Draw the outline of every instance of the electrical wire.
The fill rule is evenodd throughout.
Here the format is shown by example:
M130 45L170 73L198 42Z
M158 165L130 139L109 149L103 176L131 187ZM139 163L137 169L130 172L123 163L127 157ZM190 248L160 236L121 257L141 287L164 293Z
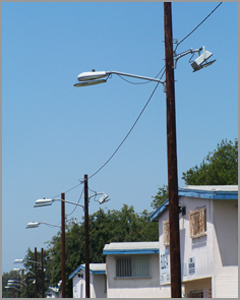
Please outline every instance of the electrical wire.
M93 177L103 169L110 161L115 155L126 140L132 131L138 121L145 110L147 106L152 98L160 82L158 82L155 87L148 100L140 113L129 131L128 132L124 139L122 141L114 152L106 162L94 173L89 177L89 179ZM164 72L160 79L162 78L165 72L164 70ZM161 73L161 71L165 68L161 68L163 69L159 72Z
M67 214L66 213L66 217L67 217L73 214L73 213L76 209L78 207L76 204L75 206L71 213ZM79 197L77 204L79 204L83 194L84 188L84 186Z
M177 47L186 39L199 27L211 16L214 11L216 11L216 9L224 2L220 2L207 16L207 17L204 18L193 30L178 43L177 44L175 49L174 52L176 52Z
M159 84L159 82L158 82L149 98L147 102L142 110L131 128L125 137L115 151L107 161L94 173L89 177L87 178L89 179L93 177L103 169L110 161L113 158L120 148L130 134L133 129L140 118L142 114L146 108L154 94ZM65 194L70 191L76 188L80 185L84 183L84 180L79 180L80 182L79 184L71 188L64 192ZM163 70L163 72L161 76L160 78L161 80L165 72L165 66L164 66L155 77L156 78L160 75ZM76 205L72 212L66 216L69 216L76 210L77 206L78 205ZM83 189L80 195L78 202L79 203L83 193ZM56 198L62 195L60 194L59 194L54 197L55 198ZM88 188L90 191L95 192L89 188ZM127 81L130 83L133 83L129 81ZM123 77L122 79L124 79Z

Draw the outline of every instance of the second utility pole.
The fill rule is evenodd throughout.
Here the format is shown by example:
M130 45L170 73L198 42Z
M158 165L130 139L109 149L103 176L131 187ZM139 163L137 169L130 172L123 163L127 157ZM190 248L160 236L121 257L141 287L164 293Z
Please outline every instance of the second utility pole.
M61 253L62 265L62 298L66 298L66 285L65 268L65 200L65 193L61 193L61 199L64 201L61 201L61 220L62 242L62 249Z
M167 141L168 163L168 178L169 200L169 213L170 235L170 256L171 278L171 298L181 298L181 275L180 252L179 223L178 200L178 180L177 167L176 132L175 100L174 78L173 59L173 51L172 28L172 19L171 2L164 2L164 17L165 39L166 86L167 92L166 91L167 111Z
M85 290L85 294L86 292L85 298L90 298L90 289L89 270L89 240L88 221L88 199L88 175L84 175L84 211L85 211L84 215L85 233L85 285L86 283Z

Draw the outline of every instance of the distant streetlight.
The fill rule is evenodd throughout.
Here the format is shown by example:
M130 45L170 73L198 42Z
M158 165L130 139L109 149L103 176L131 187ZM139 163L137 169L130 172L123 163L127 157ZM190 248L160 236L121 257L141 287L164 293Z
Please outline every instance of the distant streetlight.
M43 263L43 247L41 250L41 258L42 262L37 261L37 249L35 246L35 260L25 259L27 258L21 259L16 259L15 258L14 263L22 263L27 262L34 263L35 265L35 273L34 273L29 270L28 271L35 275L35 284L36 282L35 289L35 298L37 298L37 265L40 265L42 270L42 294L44 298L44 271L45 271Z
M52 224L45 222L29 222L26 227L26 229L34 228L38 228L41 224L47 225L55 227L57 227L61 228L61 226Z
M61 201L61 221L62 227L61 225L62 231L62 298L66 298L66 290L65 271L65 203L71 204L73 205L80 206L85 209L85 223L86 221L86 216L88 219L88 215L86 215L86 204L84 207L82 204L73 202L71 201L65 200L65 195L66 194L62 193L60 198L56 198L44 199L46 198L36 200L35 203L34 207L39 207L48 206L52 205L54 201ZM107 201L108 195L103 192L101 193L96 193L87 199L90 200L91 197L102 194L102 196L99 200L100 205L101 204ZM37 222L32 222L29 228L33 228L38 226ZM85 237L88 233L85 226ZM85 252L85 258L86 256L86 250Z

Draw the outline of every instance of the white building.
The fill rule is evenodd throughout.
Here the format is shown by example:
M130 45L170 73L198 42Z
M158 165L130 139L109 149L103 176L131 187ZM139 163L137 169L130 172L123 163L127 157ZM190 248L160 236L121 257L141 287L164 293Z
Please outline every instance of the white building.
M189 186L179 189L179 205L182 207L179 215L180 245L183 296L188 297L198 297L229 298L234 297L238 298L238 186ZM170 282L169 220L168 199L151 215L151 221L158 221L159 225L159 244L160 286L165 288L161 297L171 297Z
M89 275L90 287L90 298L106 298L107 296L106 285L106 267L105 263L90 263L89 265L89 269L90 277ZM73 298L86 298L85 293L85 264L82 264L77 268L70 274L69 279L73 279Z
M121 243L114 243L106 244L103 250L103 254L106 255L107 291L107 298L141 298L160 297L159 258L159 242L125 242Z
M62 292L58 289L60 288L53 287L49 287L49 288L45 294L45 298L62 298Z

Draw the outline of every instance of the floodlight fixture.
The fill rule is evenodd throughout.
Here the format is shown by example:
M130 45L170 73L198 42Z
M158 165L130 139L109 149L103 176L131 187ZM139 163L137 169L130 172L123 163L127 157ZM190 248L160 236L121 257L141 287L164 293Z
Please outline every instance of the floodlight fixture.
M108 201L110 201L110 199L108 199L108 194L103 193L102 197L98 200L99 204L102 204Z
M174 55L174 66L172 66L176 69L177 60L184 56L188 54L193 54L197 52L198 53L198 57L192 62L191 63L191 67L193 68L193 72L197 71L210 65L214 63L217 60L214 60L209 62L207 61L213 54L209 51L207 51L205 50L205 46L202 46L202 47L198 49L194 49L192 48L178 55L175 52ZM201 52L202 50L202 54L200 54Z

